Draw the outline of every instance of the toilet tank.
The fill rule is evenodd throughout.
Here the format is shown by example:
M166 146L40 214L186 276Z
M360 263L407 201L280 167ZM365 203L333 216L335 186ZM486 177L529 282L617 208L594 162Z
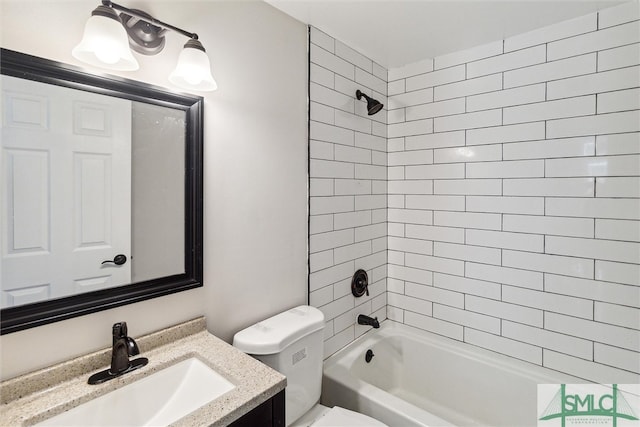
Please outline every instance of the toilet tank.
M309 306L299 306L255 324L239 332L234 336L233 345L240 350L251 355L281 373L287 377L286 398L286 425L291 424L315 405L320 400L323 360L323 343L324 315L320 310Z

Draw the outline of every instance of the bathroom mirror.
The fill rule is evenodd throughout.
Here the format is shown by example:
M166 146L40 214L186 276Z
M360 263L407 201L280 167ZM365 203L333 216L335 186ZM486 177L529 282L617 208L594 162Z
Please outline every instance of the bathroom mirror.
M0 156L0 240L2 247L0 264L1 330L4 334L202 286L203 98L191 95L177 94L155 86L115 76L90 74L77 67L9 50L3 48L0 53L2 149Z

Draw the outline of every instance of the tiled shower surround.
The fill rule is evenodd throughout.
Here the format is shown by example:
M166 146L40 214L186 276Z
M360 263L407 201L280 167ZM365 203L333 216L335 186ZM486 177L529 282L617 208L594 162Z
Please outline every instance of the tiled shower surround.
M357 101L355 95L357 88L386 105L387 70L347 46L312 27L310 31L310 234L309 242L310 258L310 304L323 310L327 323L325 338L325 354L330 355L370 328L354 324L358 314L374 315L381 320L386 318L387 234L387 166L386 109L373 116L367 116L365 100ZM369 295L356 299L351 292L351 278L357 269L366 269L369 277Z
M531 32L387 71L387 241L371 240L371 249L387 246L386 283L383 264L375 272L381 288L386 284L386 300L370 300L387 306L387 318L596 382L640 383L640 135L640 25L637 1ZM330 353L362 332L353 325L353 307L360 303L337 293L367 253L355 250L359 241L340 238L334 220L345 209L355 217L362 211L356 205L341 201L336 184L343 176L321 176L334 181L333 193L317 193L314 138L330 144L322 153L334 153L355 145L337 136L350 131L337 121L317 132L319 110L341 111L341 99L314 96L314 85L319 85L317 67L339 76L334 63L314 61L314 47L328 36L313 30L311 36L311 266L311 303L322 308L330 321L327 336ZM359 160L334 158L322 171L331 174L349 166L358 171ZM363 224L357 223L348 228L354 240ZM385 214L374 207L375 218L383 221ZM326 253L325 264L319 264L320 252ZM324 240L322 252L313 242ZM350 254L348 260L335 254Z

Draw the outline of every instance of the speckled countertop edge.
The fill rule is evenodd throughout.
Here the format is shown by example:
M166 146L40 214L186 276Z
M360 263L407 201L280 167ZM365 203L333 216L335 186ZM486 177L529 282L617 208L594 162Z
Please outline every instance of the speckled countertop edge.
M207 332L204 318L200 318L135 339L141 350L140 356L149 358L149 365L100 385L87 385L87 379L90 374L106 368L110 362L110 348L93 353L0 383L3 401L0 411L0 426L27 426L37 423L146 376L189 357L197 357L233 383L235 388L176 422L171 426L180 427L205 426L225 426L247 413L285 388L286 380L284 376Z

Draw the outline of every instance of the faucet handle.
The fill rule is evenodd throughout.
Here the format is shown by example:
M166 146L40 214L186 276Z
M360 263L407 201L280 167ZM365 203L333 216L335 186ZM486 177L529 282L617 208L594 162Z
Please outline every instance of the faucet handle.
M124 322L120 322L113 324L112 330L112 334L114 338L114 339L119 338L125 338L127 335L128 331L126 322L122 321Z
M134 356L140 354L140 351L138 346L134 339L130 337L126 337L125 340L126 340L127 350L129 356Z
M128 330L126 322L118 322L113 325L113 333L114 343L116 339L124 339L125 341L127 352L129 356L134 356L140 354L139 348L137 344L134 339L128 336Z

